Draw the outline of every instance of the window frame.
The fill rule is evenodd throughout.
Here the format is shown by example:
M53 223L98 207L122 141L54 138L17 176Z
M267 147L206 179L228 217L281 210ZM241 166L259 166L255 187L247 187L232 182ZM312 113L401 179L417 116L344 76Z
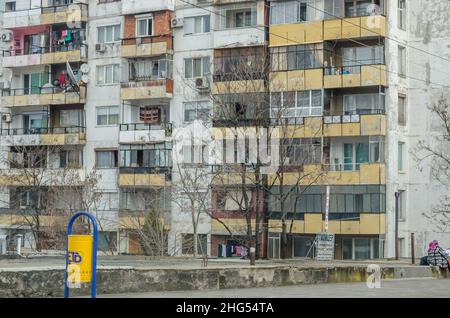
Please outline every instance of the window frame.
M398 20L398 21L397 25L398 29L406 31L407 27L407 9L406 0L398 0L397 4L398 14L397 16Z
M186 123L190 123L196 120L204 120L203 118L199 118L199 112L206 111L208 112L208 116L211 116L211 109L209 101L200 101L202 100L198 101L183 102L183 122ZM186 113L186 111L191 111L195 112L195 119L189 120L187 120ZM194 107L188 110L186 106L192 106ZM202 108L204 107L199 107L199 105L204 105L208 107Z
M184 74L183 74L185 79L194 79L206 77L210 75L211 73L210 68L210 56L204 56L202 57L194 57L184 58L184 65L183 63L184 70ZM200 59L201 71L201 75L199 76L194 76L194 71L195 67L194 65L194 61ZM187 63L190 59L191 61L190 65L191 71L191 77L187 77L186 74L187 69L186 67ZM205 74L205 63L209 64Z
M119 106L115 106L113 105L111 106L98 106L95 108L96 112L96 127L105 127L118 126L120 123L120 111ZM101 109L107 109L107 115L106 113L107 120L107 124L99 124L98 117L98 110ZM116 114L112 114L111 116L111 111L109 111L113 108L117 108L117 115L118 119L117 118L117 123L110 123L110 117L116 115Z
M118 150L111 150L95 149L95 167L98 169L117 169L119 161L118 156ZM109 165L107 166L99 166L99 162L98 157L97 157L99 153L108 153L109 155Z
M194 16L188 16L184 18L184 26L186 27L183 27L184 36L189 36L207 34L211 32L211 16L209 15L198 15ZM195 29L196 19L201 19L201 32L195 32ZM189 18L193 20L192 28L192 32L188 33L187 32L187 28L186 26L191 22L188 22ZM209 23L208 22L209 27L208 31L205 31L206 24L205 21L206 17L208 17Z
M107 64L103 65L97 65L96 70L96 86L107 86L116 85L120 83L120 64ZM112 74L111 72L112 78L112 82L106 82L107 75L107 71L108 67L112 67ZM103 82L100 82L100 76L99 78L100 70L103 74ZM116 76L117 74L117 78L116 80Z
M149 15L136 16L135 20L136 28L135 32L136 36L136 38L140 38L154 36L154 19L153 14L149 14ZM144 20L146 21L146 31L147 31L145 35L140 35L139 32L139 21L141 21ZM151 26L150 35L148 30L149 26L149 22L151 19Z
M121 24L119 23L117 24L105 25L97 26L97 44L110 44L119 43L121 40ZM108 28L112 28L112 41L106 41L107 35L106 29ZM102 41L100 39L100 29L105 29L104 35ZM118 38L116 41L116 32L118 32Z

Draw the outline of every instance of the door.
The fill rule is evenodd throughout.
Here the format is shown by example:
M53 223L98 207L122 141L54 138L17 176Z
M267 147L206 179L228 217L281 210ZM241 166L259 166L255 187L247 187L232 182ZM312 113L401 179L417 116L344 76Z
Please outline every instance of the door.
M369 145L367 144L360 143L356 144L356 162L355 169L358 170L360 169L360 164L363 163L368 163L369 161Z
M269 237L268 242L268 257L271 259L279 259L280 257L280 238L278 237Z
M35 133L44 133L40 130L47 127L47 123L45 115L41 114L32 114L28 115L24 115L24 127L27 132L32 134Z
M41 73L24 74L24 93L25 95L32 94L37 94L41 93L41 89L43 85L47 84L49 81L49 77L48 72L44 72L42 73Z

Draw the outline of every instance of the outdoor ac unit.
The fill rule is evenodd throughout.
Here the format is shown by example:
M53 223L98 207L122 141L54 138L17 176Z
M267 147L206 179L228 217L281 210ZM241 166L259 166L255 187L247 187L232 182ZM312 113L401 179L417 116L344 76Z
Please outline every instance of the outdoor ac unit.
M206 78L196 78L195 81L195 86L198 91L202 93L204 92L208 92L209 90L209 84Z
M11 114L7 113L3 113L5 114L2 114L2 120L7 123L11 123L12 122L12 118Z
M102 53L106 51L106 47L105 44L99 43L101 44L96 44L95 48L96 52L98 52Z
M12 33L10 31L6 31L1 34L1 40L4 42L10 42L12 37Z
M171 21L171 27L174 28L182 27L183 25L183 18L173 18Z

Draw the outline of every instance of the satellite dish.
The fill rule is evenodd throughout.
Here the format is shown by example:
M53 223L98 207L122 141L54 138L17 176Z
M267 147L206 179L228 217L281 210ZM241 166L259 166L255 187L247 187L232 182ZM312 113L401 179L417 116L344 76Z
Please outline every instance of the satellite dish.
M81 81L87 84L88 82L89 84L89 76L84 74L84 75L81 76Z
M89 73L90 69L89 65L85 63L80 66L80 71L83 73Z

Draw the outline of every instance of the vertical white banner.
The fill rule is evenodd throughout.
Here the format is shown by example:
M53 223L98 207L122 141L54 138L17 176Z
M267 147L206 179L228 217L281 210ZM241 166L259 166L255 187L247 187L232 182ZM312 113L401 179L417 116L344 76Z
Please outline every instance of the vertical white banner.
M330 187L328 184L326 187L326 199L325 216L325 232L328 232L329 220L329 211L330 193Z

